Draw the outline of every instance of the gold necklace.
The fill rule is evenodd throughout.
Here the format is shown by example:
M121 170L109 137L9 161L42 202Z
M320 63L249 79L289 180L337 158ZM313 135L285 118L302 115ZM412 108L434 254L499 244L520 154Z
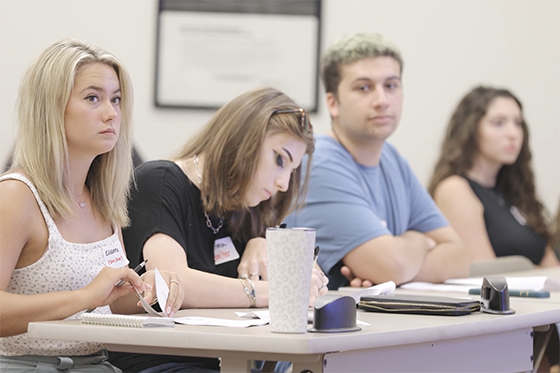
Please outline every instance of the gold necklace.
M223 225L223 218L221 218L219 223L217 227L215 229L213 226L206 211L202 210L206 218L206 226L212 230L215 235L219 232ZM195 166L195 171L197 175L199 185L201 185L202 181L201 172L200 172L198 159L196 153L193 157L193 162Z

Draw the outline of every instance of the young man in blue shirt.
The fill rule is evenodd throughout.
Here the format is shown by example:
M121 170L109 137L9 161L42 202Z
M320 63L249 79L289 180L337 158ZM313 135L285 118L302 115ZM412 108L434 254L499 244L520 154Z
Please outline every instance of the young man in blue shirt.
M379 34L359 33L338 39L326 52L321 60L321 77L326 90L326 104L332 119L332 127L327 135L317 137L305 208L292 214L287 221L288 226L304 226L316 228L317 242L321 249L318 262L330 278L329 287L334 289L348 284L347 277L357 276L354 284L380 283L391 280L398 284L413 281L440 282L452 277L467 277L469 270L469 259L467 251L455 231L451 228L413 172L407 162L386 139L395 131L401 117L403 98L402 79L402 58L399 50L392 42Z

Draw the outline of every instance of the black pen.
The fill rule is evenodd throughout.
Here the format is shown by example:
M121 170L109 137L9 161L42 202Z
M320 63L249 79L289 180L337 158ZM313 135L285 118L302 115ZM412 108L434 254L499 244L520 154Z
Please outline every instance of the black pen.
M313 259L314 263L314 267L317 263L317 261L320 249L319 246L316 246L314 250L314 255Z
M134 268L134 271L137 273L143 268L148 260L146 259ZM126 283L126 281L121 279L115 286L118 287L120 287ZM89 313L93 311L96 308L90 308L85 311L85 313Z
M146 259L135 267L134 270L137 273L145 266L148 260ZM119 287L125 284L126 281L125 280L121 280L115 285L118 287Z

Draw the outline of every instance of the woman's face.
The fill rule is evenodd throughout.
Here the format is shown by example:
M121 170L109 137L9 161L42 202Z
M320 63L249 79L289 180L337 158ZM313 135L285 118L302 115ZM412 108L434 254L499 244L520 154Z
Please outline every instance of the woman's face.
M266 138L262 147L261 153L256 173L252 181L245 197L245 201L250 208L256 206L261 202L270 198L279 191L284 192L288 190L291 175L294 170L299 167L306 150L306 144L301 140L287 133L278 133L270 135Z
M478 127L478 157L483 159L487 162L499 166L514 164L520 152L523 141L522 116L521 110L517 103L514 99L507 97L496 97L490 104L484 117L481 118Z
M112 150L116 143L119 135L121 116L120 104L121 94L119 81L115 71L112 67L102 63L93 63L82 67L75 76L74 85L67 103L65 111L65 130L69 151L72 156L91 158Z

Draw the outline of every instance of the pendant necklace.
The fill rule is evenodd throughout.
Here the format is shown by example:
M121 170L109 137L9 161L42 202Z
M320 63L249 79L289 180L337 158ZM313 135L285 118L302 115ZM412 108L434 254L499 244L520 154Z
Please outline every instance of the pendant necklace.
M221 218L219 223L217 227L215 229L213 226L207 213L203 209L203 212L206 218L206 226L212 230L215 235L219 232L223 225L223 218ZM202 182L201 172L200 172L198 159L196 153L193 157L193 162L195 166L195 171L198 178L198 182L200 186Z
M72 194L73 199L77 202L80 208L84 208L86 206L86 202L85 195L86 191L84 189L84 191L80 197L75 196ZM83 202L80 202L81 197L82 198L84 198Z

